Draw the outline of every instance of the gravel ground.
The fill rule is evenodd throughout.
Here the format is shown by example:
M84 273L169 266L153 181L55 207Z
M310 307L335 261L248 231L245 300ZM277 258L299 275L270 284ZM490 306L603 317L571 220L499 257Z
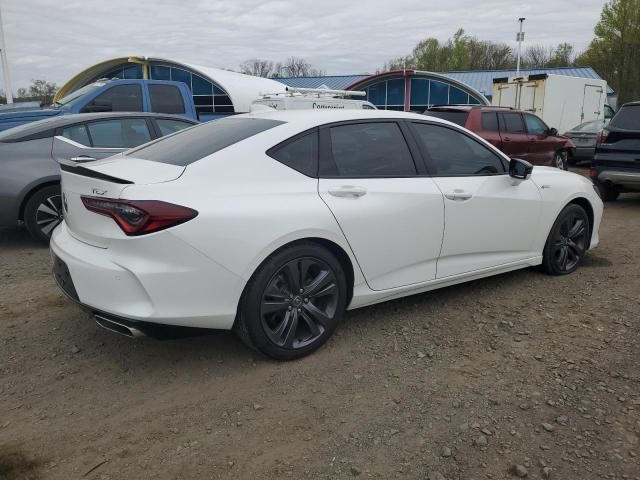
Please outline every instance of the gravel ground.
M34 245L22 231L0 229L0 479L135 479L319 478L496 479L640 479L640 328L640 195L627 195L606 207L599 247L591 253L575 275L551 278L535 270L524 270L350 312L334 338L316 354L297 362L277 363L255 355L229 334L162 341L146 339L134 341L101 330L59 293L51 278L48 250Z

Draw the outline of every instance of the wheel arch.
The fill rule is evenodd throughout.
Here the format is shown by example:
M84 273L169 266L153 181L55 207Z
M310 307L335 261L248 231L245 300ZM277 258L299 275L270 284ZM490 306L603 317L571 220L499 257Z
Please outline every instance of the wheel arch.
M237 311L239 311L240 305L250 284L253 277L262 265L266 262L275 254L287 248L301 244L313 244L321 246L331 252L337 259L342 267L346 277L347 289L347 296L346 305L350 305L353 296L356 272L355 268L357 267L343 246L332 240L323 237L313 236L308 236L295 239L282 244L276 248L271 250L253 269L245 284L241 295L238 301L238 306Z
M586 211L589 221L589 227L588 244L587 249L590 245L594 227L594 215L595 215L593 207L588 199L584 197L576 197L571 200L565 207L573 204L577 205L581 207Z

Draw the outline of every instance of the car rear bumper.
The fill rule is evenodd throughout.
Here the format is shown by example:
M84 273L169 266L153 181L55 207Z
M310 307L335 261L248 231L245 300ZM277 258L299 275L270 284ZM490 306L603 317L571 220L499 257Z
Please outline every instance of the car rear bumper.
M607 170L598 171L597 178L599 182L606 183L610 183L625 189L636 190L640 190L640 171L629 171Z
M595 145L590 147L577 147L573 150L572 155L573 159L592 159L595 153Z
M53 233L50 245L56 281L65 294L91 312L100 313L107 318L129 321L202 328L228 329L232 327L244 283L241 279L167 231L127 240L111 245L108 249L96 247L82 242L71 235L64 221Z

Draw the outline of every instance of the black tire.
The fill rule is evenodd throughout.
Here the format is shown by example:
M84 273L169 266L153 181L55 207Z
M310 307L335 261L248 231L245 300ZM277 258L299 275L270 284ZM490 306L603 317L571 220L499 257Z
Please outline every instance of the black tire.
M341 265L334 255L323 247L313 243L299 243L275 252L256 271L247 285L241 299L234 329L241 339L250 347L278 360L291 360L303 357L313 352L326 342L342 319L346 307L347 291L346 278Z
M561 150L555 153L553 163L554 161L554 166L562 170L568 170L567 152L565 150Z
M615 201L619 197L620 193L613 185L603 182L597 182L597 187L600 193L601 198L605 202L610 202Z
M61 190L59 185L51 185L38 190L32 194L25 205L23 219L26 227L31 236L40 243L48 244L53 230L62 220L62 207Z
M576 204L570 204L563 209L558 216L550 232L544 248L542 268L550 275L565 275L575 271L584 257L587 249L591 232L589 218L584 208Z

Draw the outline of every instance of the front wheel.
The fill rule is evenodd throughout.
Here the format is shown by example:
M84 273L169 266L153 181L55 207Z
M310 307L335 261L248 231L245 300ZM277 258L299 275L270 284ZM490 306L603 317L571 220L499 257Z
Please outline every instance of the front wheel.
M31 236L39 242L48 244L52 233L55 228L62 220L63 216L62 205L61 190L59 185L52 185L43 188L35 192L29 199L25 205L23 219L26 227Z
M345 274L339 262L333 254L321 246L309 242L288 247L275 253L260 266L245 289L234 328L242 340L251 347L278 360L290 360L300 358L319 348L332 334L342 318L346 305L347 291Z
M564 170L568 170L568 166L567 153L566 151L559 151L555 153L554 158L554 166L559 169Z
M583 258L587 250L590 232L590 227L588 215L582 207L576 204L570 204L561 211L550 232L543 253L543 267L546 272L552 275L562 275L574 272Z

